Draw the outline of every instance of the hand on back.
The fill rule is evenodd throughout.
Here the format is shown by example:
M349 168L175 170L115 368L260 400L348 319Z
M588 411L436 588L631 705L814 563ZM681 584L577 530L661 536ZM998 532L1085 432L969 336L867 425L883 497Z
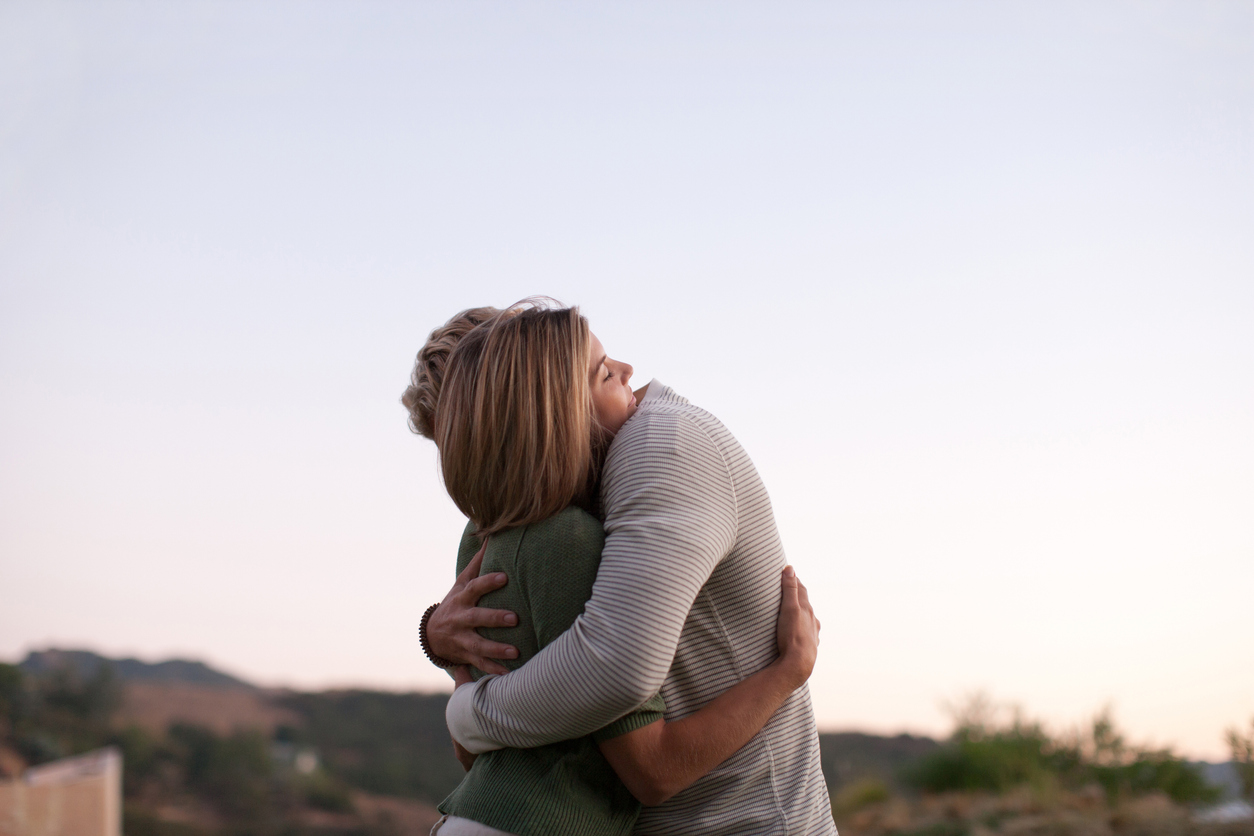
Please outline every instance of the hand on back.
M505 573L493 573L480 578L479 574L487 545L486 539L484 545L457 578L455 584L427 622L427 635L431 648L438 656L460 665L470 665L486 673L503 674L508 670L494 660L517 658L517 649L513 646L488 640L476 632L479 627L511 627L517 624L517 616L511 611L478 607L477 602L485 594L505 586L507 579Z
M820 624L810 604L806 587L802 584L791 566L786 566L782 574L782 594L777 629L777 644L781 661L796 681L796 687L800 687L810 676L816 660L819 641Z

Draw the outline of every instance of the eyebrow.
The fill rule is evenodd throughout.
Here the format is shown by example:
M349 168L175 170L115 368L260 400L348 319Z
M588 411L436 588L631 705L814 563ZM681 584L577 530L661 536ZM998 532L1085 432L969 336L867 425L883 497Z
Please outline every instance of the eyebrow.
M598 361L592 368L590 371L590 377L595 376L600 367L604 364L608 356L607 354L603 354Z

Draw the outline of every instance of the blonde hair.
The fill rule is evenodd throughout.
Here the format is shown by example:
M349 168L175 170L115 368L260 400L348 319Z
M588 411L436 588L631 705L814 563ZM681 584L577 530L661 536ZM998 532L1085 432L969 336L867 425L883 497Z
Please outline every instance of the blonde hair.
M409 413L408 423L412 432L434 440L435 413L449 355L466 333L500 313L497 308L485 306L463 310L442 326L432 331L427 341L417 355L411 377L411 383L402 396L401 401Z
M428 382L436 380L434 410L426 414L439 455L446 491L482 536L546 519L573 503L589 506L595 502L595 481L605 439L594 416L587 376L591 337L586 319L574 308L556 308L550 300L530 300L519 303L459 333L437 376L427 375Z

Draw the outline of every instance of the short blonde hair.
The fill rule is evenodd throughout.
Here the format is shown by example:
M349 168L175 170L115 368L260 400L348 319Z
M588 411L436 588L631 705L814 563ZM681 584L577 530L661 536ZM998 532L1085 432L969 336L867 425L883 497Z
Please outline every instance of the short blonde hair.
M527 300L462 333L444 364L432 428L446 490L482 536L546 519L573 503L594 505L597 470L604 439L595 419L588 382L591 336L587 321L576 308L556 308L547 300Z
M466 333L500 313L498 308L486 306L464 310L452 318L442 326L432 331L427 341L417 355L411 377L411 383L402 396L401 401L409 413L409 425L412 432L434 440L435 412L443 382L445 370L449 355Z

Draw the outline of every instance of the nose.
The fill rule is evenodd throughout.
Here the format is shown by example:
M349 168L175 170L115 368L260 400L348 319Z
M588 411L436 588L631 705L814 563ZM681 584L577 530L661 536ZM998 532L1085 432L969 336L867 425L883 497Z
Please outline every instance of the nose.
M634 372L633 367L629 364L625 362L621 363L623 379L625 385L631 378Z

